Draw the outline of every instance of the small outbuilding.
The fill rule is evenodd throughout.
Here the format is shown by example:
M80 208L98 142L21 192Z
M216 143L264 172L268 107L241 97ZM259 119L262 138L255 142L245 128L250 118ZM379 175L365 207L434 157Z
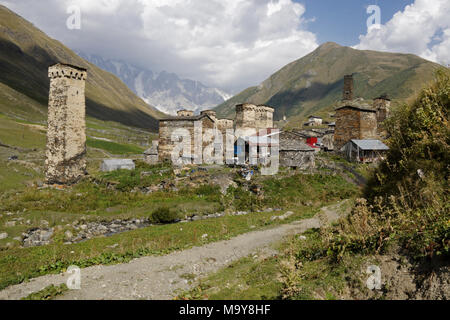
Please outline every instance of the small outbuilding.
M135 170L135 164L133 160L129 159L106 159L108 160L104 160L100 168L101 172L110 172L118 170Z
M340 149L346 156L349 161L354 161L364 163L370 163L379 161L384 159L385 154L389 149L389 147L379 140L356 140L351 140Z
M316 149L312 147L305 143L303 138L295 133L287 132L281 132L279 144L280 144L279 152L280 160L280 165L284 167L289 167L302 169L306 169L311 168L315 166L315 157Z

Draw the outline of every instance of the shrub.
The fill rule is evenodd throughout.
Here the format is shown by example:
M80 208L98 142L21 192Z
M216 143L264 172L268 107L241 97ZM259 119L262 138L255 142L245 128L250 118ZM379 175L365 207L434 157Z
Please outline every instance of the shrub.
M173 223L179 220L180 219L180 215L176 212L167 207L158 207L152 214L152 219L154 223L161 223L165 224L169 223Z
M387 121L385 126L390 136L388 143L390 149L386 159L374 173L365 190L366 200L360 200L350 216L341 222L338 228L329 232L327 239L328 252L339 259L346 252L379 252L384 250L390 242L397 241L410 256L418 258L449 254L450 217L448 201L448 189L450 154L450 128L448 119L450 103L450 71L440 69L436 74L436 79L430 87L423 89L414 103L400 106Z

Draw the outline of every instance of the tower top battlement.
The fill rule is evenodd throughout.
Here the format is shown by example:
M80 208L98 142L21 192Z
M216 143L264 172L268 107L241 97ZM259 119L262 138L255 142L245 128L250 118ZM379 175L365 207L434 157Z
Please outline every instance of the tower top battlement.
M87 69L72 65L68 64L60 63L56 63L58 64L51 65L48 70L48 76L52 79L66 77L64 78L69 78L81 80L86 80L87 78Z

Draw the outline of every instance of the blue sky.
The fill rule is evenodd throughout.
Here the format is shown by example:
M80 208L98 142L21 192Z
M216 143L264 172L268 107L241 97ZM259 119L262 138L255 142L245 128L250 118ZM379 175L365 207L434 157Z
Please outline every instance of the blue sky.
M297 0L297 2L305 5L306 11L304 17L309 20L316 19L308 24L308 29L317 35L319 44L329 41L337 42L342 45L353 46L359 43L359 36L366 33L367 29L366 22L369 16L366 12L366 8L370 5L378 5L381 10L381 23L384 24L392 18L395 13L403 10L408 5L413 3L413 0Z
M232 93L259 84L272 74L287 64L315 50L320 44L330 41L360 49L416 54L426 59L446 65L450 63L450 0L444 0L38 0L0 0L1 3L33 23L49 35L75 50L112 59L119 59L140 67L158 72L163 70L176 73L181 77L198 80L209 86L216 87ZM376 27L367 28L368 15L366 10L369 5L378 5L381 12L381 24ZM77 6L80 16L80 29L68 28L66 23L72 14L70 9Z

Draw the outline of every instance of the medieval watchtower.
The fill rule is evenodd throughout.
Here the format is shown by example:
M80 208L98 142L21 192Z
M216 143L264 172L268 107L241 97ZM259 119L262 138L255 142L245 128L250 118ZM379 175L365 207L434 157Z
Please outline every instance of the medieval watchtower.
M48 74L50 81L50 86L48 112L48 124L46 158L46 179L49 184L72 184L78 181L82 176L86 174L86 161L85 157L86 153L85 112L85 83L87 75L86 69L66 64L59 63L49 67Z
M353 90L354 88L353 75L345 75L344 78L344 84L343 97L343 101L350 101L354 99Z

